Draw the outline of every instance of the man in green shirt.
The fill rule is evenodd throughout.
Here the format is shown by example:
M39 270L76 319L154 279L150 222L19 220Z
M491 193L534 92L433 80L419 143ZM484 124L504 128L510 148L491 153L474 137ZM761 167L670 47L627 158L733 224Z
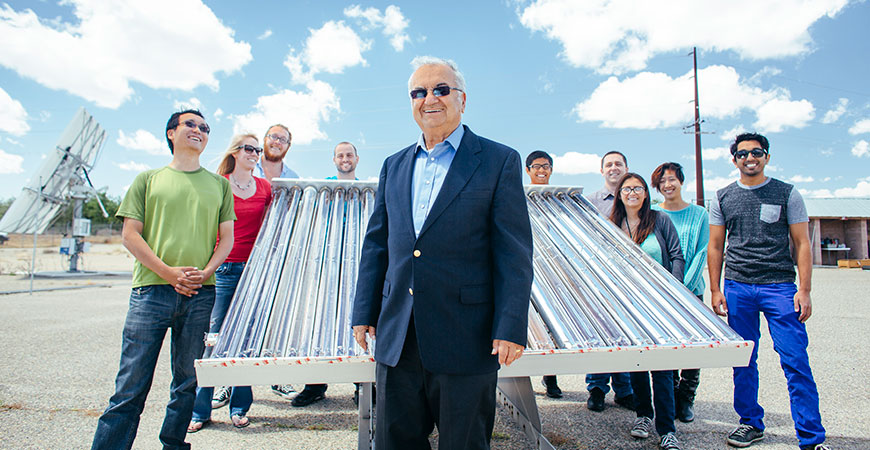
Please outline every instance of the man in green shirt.
M165 417L159 437L164 449L187 449L191 446L184 441L195 398L196 378L193 361L202 354L215 294L213 273L229 254L233 244L233 222L235 218L232 192L227 180L201 167L199 159L206 146L210 130L199 110L186 110L172 115L167 123L165 135L173 158L168 166L140 173L129 188L115 216L124 218L122 236L124 245L136 258L129 308L124 325L120 365L115 384L115 392L99 421L91 449L130 449L133 443L166 330L172 329L171 365L173 378Z

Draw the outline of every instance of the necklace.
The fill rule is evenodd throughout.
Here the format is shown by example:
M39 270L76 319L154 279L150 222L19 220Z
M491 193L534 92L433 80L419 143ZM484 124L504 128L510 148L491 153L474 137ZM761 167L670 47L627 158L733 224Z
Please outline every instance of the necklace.
M631 240L634 240L632 229L636 232L640 222L640 220L637 221L633 227L632 226L628 219L626 219L628 218L624 219L624 223L627 229L629 236Z
M238 183L238 182L232 174L230 174L229 178L238 189L243 191L249 189L252 185L254 181L253 176L244 186Z

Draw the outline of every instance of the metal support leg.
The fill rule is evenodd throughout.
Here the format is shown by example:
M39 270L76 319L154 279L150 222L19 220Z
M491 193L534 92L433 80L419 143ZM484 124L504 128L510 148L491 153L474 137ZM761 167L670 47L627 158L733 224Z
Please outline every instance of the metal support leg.
M372 399L373 383L368 382L366 383L360 383L359 390L359 408L358 431L358 450L371 450L373 446L372 407L373 403Z
M535 448L541 450L555 450L554 446L543 436L541 422L535 399L530 377L513 377L509 378L499 378L498 382L497 397L498 402L509 411L512 417L522 429L531 441L535 443Z

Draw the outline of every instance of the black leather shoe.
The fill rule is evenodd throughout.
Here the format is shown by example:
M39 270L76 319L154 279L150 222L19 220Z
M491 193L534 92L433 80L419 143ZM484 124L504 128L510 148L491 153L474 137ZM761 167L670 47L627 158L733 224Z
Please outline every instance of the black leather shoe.
M548 376L544 376L542 382L546 388L546 395L551 398L562 398L563 394L557 383L557 378L553 375Z
M682 396L683 395L678 395L675 400L676 400L676 415L679 420L684 423L691 423L694 419L694 407L693 400L688 399Z
M592 411L599 412L603 411L605 407L604 402L605 395L603 391L597 388L593 388L589 393L589 397L587 401L587 408Z
M303 407L324 399L325 397L324 393L326 389L317 387L313 387L306 385L306 387L292 400L291 405L295 407Z
M615 403L622 407L635 412L635 403L633 394L629 394L622 397L615 398Z

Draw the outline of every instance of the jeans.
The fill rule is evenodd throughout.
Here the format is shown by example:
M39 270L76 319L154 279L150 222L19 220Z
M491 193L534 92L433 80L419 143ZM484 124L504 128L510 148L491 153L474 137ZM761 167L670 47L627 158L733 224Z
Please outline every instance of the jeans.
M673 370L652 371L652 394L650 390L650 372L634 372L630 373L637 417L655 418L655 427L659 436L675 432L675 403L673 387Z
M674 381L674 391L676 399L690 402L690 403L694 401L695 396L700 379L700 369L681 369L673 371ZM696 294L700 302L703 304L703 294Z
M214 333L219 332L225 318L245 266L245 262L224 262L215 272L216 282L214 306L211 313L209 332ZM231 388L229 407L230 417L237 415L246 415L253 401L251 386L240 386ZM210 420L212 407L211 403L214 387L198 387L196 391L196 398L193 411L192 420L203 422ZM203 354L203 358L209 358L214 347L207 347Z
M797 290L795 283L757 284L748 284L725 279L724 290L728 308L728 324L743 338L755 343L748 367L733 367L734 393L734 407L740 418L740 423L750 425L763 430L763 409L758 402L759 380L757 366L757 354L760 335L760 312L765 314L775 351L780 355L780 362L786 377L790 400L791 412L799 442L801 447L819 444L825 441L825 430L821 423L818 392L812 374L807 354L808 338L805 325L798 320L799 314L794 311L794 296Z
M587 374L585 378L587 385L587 390L590 391L594 388L598 388L606 395L610 390L610 386L608 386L608 381L612 385L616 398L621 398L632 394L632 387L629 373L602 373L600 374Z
M172 379L169 402L166 407L166 413L159 437L164 449L189 449L190 445L184 442L193 407L196 384L194 360L201 355L204 347L204 335L208 327L208 318L214 302L215 290L213 286L202 286L192 298L177 294L171 285L152 285L132 289L124 328L119 370L115 382L115 392L109 401L109 405L99 419L91 449L130 449L136 436L139 421L153 378L155 368L167 329L171 330L171 365Z

